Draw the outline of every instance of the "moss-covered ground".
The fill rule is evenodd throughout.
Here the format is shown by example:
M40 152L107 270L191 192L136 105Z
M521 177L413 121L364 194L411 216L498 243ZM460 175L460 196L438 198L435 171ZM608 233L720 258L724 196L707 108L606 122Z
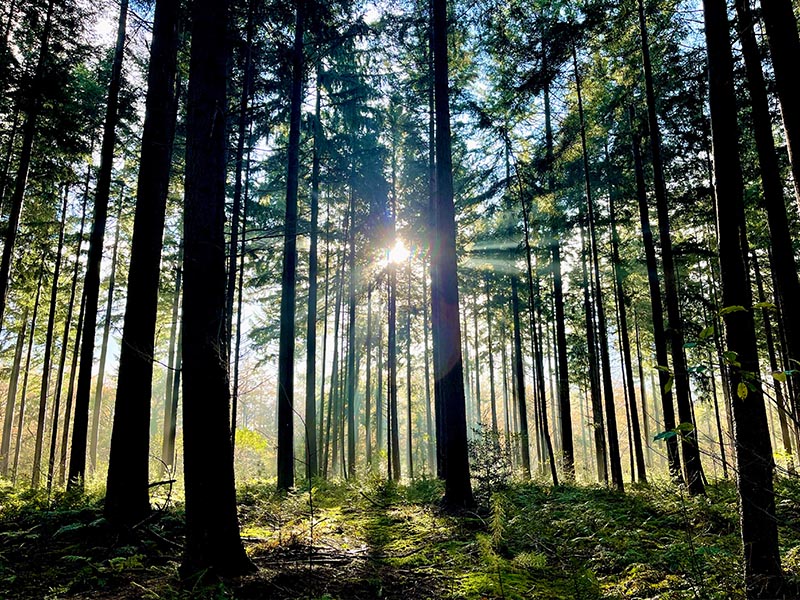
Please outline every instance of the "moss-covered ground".
M157 510L152 518L125 533L113 532L102 518L101 495L60 496L47 500L43 495L0 488L0 599L181 599L185 598L288 599L529 599L588 599L615 598L668 599L743 599L735 490L729 482L712 484L706 497L691 497L667 482L631 488L623 494L600 487L517 484L484 496L475 512L451 516L440 509L441 487L431 479L403 487L372 479L358 483L324 484L281 496L270 483L252 482L239 487L242 539L259 572L241 579L222 581L182 581L178 575L183 521L180 503ZM783 480L778 486L778 509L785 571L792 582L800 579L800 482Z

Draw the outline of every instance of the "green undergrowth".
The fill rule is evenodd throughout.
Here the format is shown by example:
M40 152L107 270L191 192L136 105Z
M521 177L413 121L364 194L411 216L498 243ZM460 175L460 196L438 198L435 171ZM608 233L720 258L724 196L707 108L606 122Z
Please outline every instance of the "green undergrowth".
M406 487L372 477L358 482L320 483L287 494L277 492L273 482L253 481L240 485L238 495L242 534L248 554L259 569L256 574L239 579L200 584L181 581L178 572L183 532L182 505L157 509L152 518L123 533L113 531L102 517L101 493L46 495L0 486L0 598L136 598L177 600L187 598L282 598L341 600L366 598L541 599L743 599L736 494L730 481L711 484L706 497L692 497L668 482L629 487L625 494L596 486L549 486L538 483L514 483L483 494L476 510L452 516L441 509L442 486L436 480L423 480ZM785 570L790 582L800 581L800 482L793 479L778 482L777 503Z

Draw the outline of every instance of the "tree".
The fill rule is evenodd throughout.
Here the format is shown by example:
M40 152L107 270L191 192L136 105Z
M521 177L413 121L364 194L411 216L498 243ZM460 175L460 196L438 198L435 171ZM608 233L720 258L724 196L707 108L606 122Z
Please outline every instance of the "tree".
M453 193L449 95L447 28L447 0L432 0L432 50L434 66L434 86L436 125L436 187L433 211L433 238L431 298L434 334L434 351L439 353L438 360L434 360L435 391L441 396L436 405L442 409L444 439L438 441L445 446L446 480L445 503L452 507L469 507L473 502L468 463L466 421L457 278L455 213Z
M703 0L705 32L708 53L709 95L714 162L714 182L717 202L716 211L719 236L719 252L725 332L734 420L734 430L737 465L737 485L740 496L740 519L744 556L744 576L747 597L754 599L782 597L783 589L772 476L774 465L762 389L758 376L758 356L751 293L742 238L747 226L744 221L742 172L740 164L736 100L733 82L733 64L726 2L722 0Z
M186 544L182 567L185 574L194 575L209 570L218 575L239 575L253 569L240 540L237 517L230 429L230 394L225 346L225 265L224 216L226 153L226 83L228 2L224 0L195 0L192 9L192 38L186 124L186 188L184 204L183 396L184 466L186 505Z
M297 0L292 65L291 105L286 187L286 209L284 229L283 260L281 283L280 346L278 364L278 489L289 490L294 484L294 450L293 446L294 396L294 366L297 260L297 207L300 141L301 112L303 97L303 71L304 67L303 48L304 25L306 6L305 0Z
M179 0L158 0L155 10L141 153L126 305L109 461L105 509L106 516L113 521L131 524L139 521L149 513L149 428L159 273L176 115L176 81L180 6Z
M127 22L128 0L121 0L112 70L108 90L102 144L100 155L101 161L95 193L94 210L84 288L85 308L78 380L68 478L68 487L83 487L86 465L86 454L94 347L100 284L100 271L110 192L118 116L119 94L122 82L122 69Z

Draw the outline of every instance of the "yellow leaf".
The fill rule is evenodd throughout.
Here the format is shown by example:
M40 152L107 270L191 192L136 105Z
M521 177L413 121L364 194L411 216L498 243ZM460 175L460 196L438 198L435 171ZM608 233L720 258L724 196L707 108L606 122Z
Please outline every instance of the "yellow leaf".
M739 398L743 400L747 398L748 394L748 389L746 384L742 382L740 382L737 387L737 394Z

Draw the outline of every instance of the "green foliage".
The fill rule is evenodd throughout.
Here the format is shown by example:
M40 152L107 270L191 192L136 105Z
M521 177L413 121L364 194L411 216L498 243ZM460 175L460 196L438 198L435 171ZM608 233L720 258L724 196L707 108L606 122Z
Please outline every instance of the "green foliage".
M475 436L468 442L468 448L473 486L473 491L476 502L487 509L493 494L506 488L511 480L511 459L500 434L483 424L479 424L473 431Z

